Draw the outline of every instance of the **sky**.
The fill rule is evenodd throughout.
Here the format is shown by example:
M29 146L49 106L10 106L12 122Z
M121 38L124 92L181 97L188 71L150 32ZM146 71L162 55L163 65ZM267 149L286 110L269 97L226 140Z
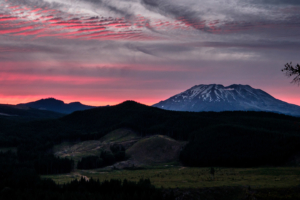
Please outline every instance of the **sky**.
M300 87L291 83L292 79L285 76L281 71L287 62L300 63L300 0L294 0L0 0L0 103L7 104L23 103L49 97L60 99L66 102L79 101L86 104L99 106L116 104L126 100L134 100L144 104L151 105L200 84L222 84L226 86L233 84L247 84L255 88L262 89L276 98L291 103L300 105Z

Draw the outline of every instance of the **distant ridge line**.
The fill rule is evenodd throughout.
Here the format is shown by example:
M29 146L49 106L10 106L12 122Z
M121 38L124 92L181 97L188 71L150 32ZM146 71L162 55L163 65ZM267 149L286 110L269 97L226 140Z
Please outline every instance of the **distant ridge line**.
M95 106L91 106L82 104L79 102L75 102L65 103L64 101L56 99L52 97L50 98L42 99L32 102L18 104L18 106L26 106L37 109L42 110L46 110L61 113L65 114L69 114L76 111L86 110L88 109L95 108Z

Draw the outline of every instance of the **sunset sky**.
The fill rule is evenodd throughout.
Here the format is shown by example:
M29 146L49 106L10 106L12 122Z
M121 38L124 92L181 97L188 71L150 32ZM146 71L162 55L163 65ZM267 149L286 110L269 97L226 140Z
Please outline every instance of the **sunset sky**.
M17 104L52 97L68 102L75 101L98 106L119 103L126 100L131 100L150 105L166 99L195 85L204 84L245 84L264 90L276 98L295 104L300 105L300 87L289 83L293 80L280 71L287 62L300 63L300 0L0 0L0 103Z

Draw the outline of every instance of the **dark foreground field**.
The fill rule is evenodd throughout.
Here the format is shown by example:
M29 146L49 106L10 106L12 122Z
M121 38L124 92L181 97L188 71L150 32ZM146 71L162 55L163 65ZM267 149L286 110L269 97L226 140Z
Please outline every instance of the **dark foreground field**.
M210 168L194 168L178 166L163 165L163 166L150 167L146 169L132 170L106 170L102 169L94 170L79 170L70 174L58 175L42 176L45 178L50 178L59 184L63 184L75 179L79 179L83 176L89 178L98 179L102 181L113 179L136 181L143 179L150 179L152 184L158 188L194 188L215 187L230 186L228 187L241 186L256 188L287 188L300 186L300 167L294 167L264 168L215 168L216 171L214 177L210 174Z
M300 199L300 167L259 168L216 168L216 172L214 177L211 176L209 168L193 168L177 166L161 165L162 166L150 167L146 169L134 170L105 170L101 169L97 170L80 170L70 174L51 176L43 176L43 178L52 178L56 183L61 184L67 183L75 179L79 180L83 176L86 180L93 179L98 179L102 181L108 180L112 178L122 180L126 179L132 181L137 181L143 178L150 179L154 186L162 191L166 198L177 199Z

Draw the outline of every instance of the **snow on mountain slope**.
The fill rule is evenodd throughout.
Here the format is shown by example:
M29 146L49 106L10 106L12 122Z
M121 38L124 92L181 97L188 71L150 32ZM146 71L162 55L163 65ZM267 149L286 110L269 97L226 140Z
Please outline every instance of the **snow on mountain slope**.
M189 89L166 100L153 105L155 107L156 107L168 110L185 111L192 111L196 112L203 111L235 111L239 110L244 111L265 111L274 112L292 115L300 116L300 106L293 105L279 100L273 97L267 93L259 89L255 89L248 85L240 85L236 84L225 87L223 85L215 84L208 85L197 85Z

